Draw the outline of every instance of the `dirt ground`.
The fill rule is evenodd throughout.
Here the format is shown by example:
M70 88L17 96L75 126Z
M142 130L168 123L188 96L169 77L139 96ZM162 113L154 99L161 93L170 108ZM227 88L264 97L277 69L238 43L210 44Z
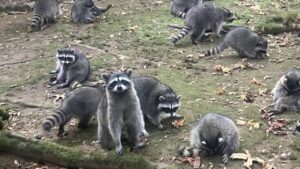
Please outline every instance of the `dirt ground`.
M156 163L162 168L193 168L188 164L184 164L172 160L176 153L176 148L179 143L187 143L189 132L194 123L204 114L208 112L217 112L225 114L234 120L238 119L246 121L251 120L260 124L259 128L250 128L246 126L238 126L241 134L241 147L239 152L249 151L253 156L261 158L277 168L294 169L300 169L300 153L294 148L294 141L300 138L292 135L290 131L286 135L278 136L271 134L267 137L265 131L268 126L267 121L260 118L260 109L271 104L271 95L270 91L282 74L293 68L299 68L300 50L300 41L295 32L276 35L264 35L269 42L269 59L247 59L244 64L252 65L248 68L227 69L233 67L242 60L233 50L227 50L217 58L203 58L201 53L217 45L221 40L213 36L212 42L203 42L198 45L193 46L188 36L176 46L171 46L169 38L180 31L168 28L169 24L182 24L182 19L174 18L170 13L170 0L159 1L135 0L113 0L107 1L99 0L95 3L100 6L105 6L111 3L113 7L93 24L77 25L70 23L69 16L72 0L64 1L64 14L56 24L47 27L39 32L29 33L27 30L32 13L17 12L8 14L0 12L0 49L1 53L0 72L0 90L1 96L15 101L55 108L59 105L59 101L55 102L55 96L62 94L67 90L57 90L47 84L50 77L49 72L54 69L56 48L60 48L69 45L84 52L90 59L93 72L92 79L97 80L102 72L119 69L123 66L133 68L135 74L152 75L171 86L182 96L181 105L179 111L185 118L185 127L175 128L168 122L163 123L166 128L161 131L147 125L150 135L147 146L140 154L147 159ZM238 24L247 24L251 27L275 12L300 11L300 0L268 0L260 2L249 0L230 1L221 0L215 2L237 13L240 18ZM6 130L15 131L27 137L33 137L40 132L42 120L47 116L51 114L52 110L43 108L28 108L18 105L0 103L0 107L9 107L12 116L6 126ZM79 147L86 150L99 149L95 144L96 138L96 120L92 121L90 127L86 130L77 130L77 122L74 118L66 127L68 135L63 138L56 138L57 128L53 129L46 138L63 145ZM6 169L17 168L59 168L54 166L45 166L11 156L0 152L0 168ZM275 118L284 118L289 121L287 129L292 130L299 115L294 112L289 112ZM220 157L203 158L203 168L210 168L210 162L214 163L214 168L222 168ZM243 162L239 160L232 160L227 168L242 168ZM247 91L253 94L254 101L250 103L246 102L241 99ZM225 71L218 72L215 67L225 66ZM283 153L289 154L287 158L281 158ZM263 168L255 164L253 168ZM22 0L11 0L16 3Z

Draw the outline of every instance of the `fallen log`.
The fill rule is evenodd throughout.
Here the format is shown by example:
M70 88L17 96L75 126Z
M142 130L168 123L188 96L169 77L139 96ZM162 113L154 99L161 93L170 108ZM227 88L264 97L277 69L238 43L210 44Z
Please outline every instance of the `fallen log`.
M87 153L77 148L71 148L63 146L53 143L49 141L30 139L17 134L7 133L9 132L0 131L0 151L12 154L28 160L53 164L62 167L72 168L105 169L147 169L156 168L155 166L140 156L133 153L128 153L121 156L117 156L114 152L102 153L98 151Z

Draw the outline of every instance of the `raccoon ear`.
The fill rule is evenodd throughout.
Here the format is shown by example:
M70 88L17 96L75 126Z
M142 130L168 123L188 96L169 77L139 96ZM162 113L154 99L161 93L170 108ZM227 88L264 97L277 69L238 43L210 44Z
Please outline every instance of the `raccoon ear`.
M132 75L133 71L132 69L127 69L126 72L129 77Z
M161 102L166 100L167 99L163 96L159 96L159 101L161 101Z
M182 95L179 95L175 98L178 100L180 100L181 96Z
M109 75L105 73L102 73L101 76L105 82L107 82L109 78Z
M60 53L61 53L62 50L58 48L57 47L57 52Z

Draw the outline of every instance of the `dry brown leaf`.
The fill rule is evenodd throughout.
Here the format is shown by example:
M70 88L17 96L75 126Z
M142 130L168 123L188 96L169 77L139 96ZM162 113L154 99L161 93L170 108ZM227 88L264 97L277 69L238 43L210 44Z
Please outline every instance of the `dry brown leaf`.
M255 78L254 77L251 81L251 83L258 85L262 85L262 83Z
M265 166L265 164L264 160L261 159L257 157L253 158L249 151L247 150L243 150L246 152L244 153L233 153L230 158L233 159L235 159L246 160L243 165L245 167L249 169L251 169L251 168L253 164L253 162L256 162L262 166Z
M248 103L251 102L255 101L254 100L254 96L248 91L246 93L240 96L241 100Z
M222 66L223 65L217 65L212 69L216 71L216 72L220 72L226 74L230 74L231 72L231 68Z
M176 160L181 161L183 162L181 163L187 163L191 164L193 168L198 169L200 168L201 164L201 159L198 155L198 157L177 157Z
M221 88L217 88L216 93L219 95L223 95L221 94L225 93L225 87L219 87Z
M285 128L288 123L289 122L285 119L279 119L271 120L270 118L269 123L269 127L266 131L267 135L269 135L269 133L273 133L275 135L287 135L287 129Z
M58 102L59 100L63 100L65 98L65 94L56 94L52 97L56 98L52 101L54 102Z
M260 96L264 96L269 94L270 92L270 90L266 88L264 89L259 89L258 93Z
M172 125L176 128L183 127L184 125L184 119L180 119L178 120L174 120L172 123Z

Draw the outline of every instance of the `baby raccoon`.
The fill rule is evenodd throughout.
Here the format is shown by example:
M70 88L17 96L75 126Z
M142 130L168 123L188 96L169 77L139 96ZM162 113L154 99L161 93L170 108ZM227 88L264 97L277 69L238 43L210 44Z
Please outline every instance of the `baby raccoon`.
M172 0L171 3L171 14L177 17L179 17L184 19L186 15L187 12L193 7L203 2L201 1L203 0Z
M176 112L180 105L180 97L182 96L177 96L174 90L170 87L165 84L162 83L157 79L153 77L147 76L137 76L132 78L135 88L141 104L141 108L145 117L151 121L149 122L151 122L159 128L163 128L163 126L160 122L160 113L162 112L169 113L171 117L172 116L179 117L177 118L182 118L180 115L176 114Z
M31 30L33 31L37 31L41 30L43 26L47 24L56 22L57 17L63 14L62 13L61 7L62 8L61 4L59 0L36 0L34 6L34 16L31 22Z
M219 36L223 36L221 35L222 29L222 24L225 22L232 22L234 19L232 12L227 9L218 7L216 5L206 2L199 5L195 6L188 11L184 20L184 26L181 32L177 36L173 36L172 39L172 43L175 45L179 40L183 38L184 38L192 29L193 33L191 37L193 44L195 44L201 40L203 40L202 38L205 33L206 32L211 30L217 34Z
M64 125L74 116L80 119L78 126L78 128L86 128L91 118L96 112L104 91L103 87L100 84L93 87L89 86L83 86L77 87L67 93L61 104L58 109L54 111L52 115L46 118L42 125L45 131L50 131L55 125L59 125L59 130L58 135L59 137L63 136L64 130Z
M83 82L88 79L90 72L90 64L88 60L85 55L72 49L68 48L63 48L65 49L57 49L57 53L56 57L57 61L56 66L56 73L58 74L55 81L52 82L53 85L57 85L57 88L62 88L67 87L74 81Z
M191 131L190 142L190 147L186 148L181 146L178 150L179 152L178 154L182 156L196 156L200 154L205 156L212 155L222 155L224 164L225 163L226 165L229 161L229 157L233 154L233 152L239 149L240 141L240 137L238 129L232 120L225 116L220 114L211 113L204 115L197 124Z
M71 20L75 23L91 23L95 21L96 17L109 10L112 5L111 4L109 5L105 8L100 8L96 6L95 5L93 1L94 0L75 0L71 12Z
M230 47L231 48L238 52L239 55L243 57L256 58L262 58L266 57L268 46L268 41L263 38L263 37L258 35L250 30L249 28L243 27L237 27L229 32L225 37L222 43L218 46L212 49L208 50L205 54L205 56L208 56L218 54Z
M135 148L140 148L144 147L145 141L149 134L145 129L145 127L142 110L141 111L140 103L133 82L131 81L132 69L129 69L124 71L116 73L108 74L102 74L102 77L105 82L105 86L106 92L102 98L97 112L98 120L98 134L99 142L102 148L107 149L112 148L114 142L117 154L123 154L123 149L121 139L122 130L126 128L128 133L129 141L134 144Z
M273 95L273 100L274 110L269 111L271 117L271 115L273 115L282 113L288 111L299 111L300 109L300 70L293 70L288 72L279 79L274 88L272 91Z

